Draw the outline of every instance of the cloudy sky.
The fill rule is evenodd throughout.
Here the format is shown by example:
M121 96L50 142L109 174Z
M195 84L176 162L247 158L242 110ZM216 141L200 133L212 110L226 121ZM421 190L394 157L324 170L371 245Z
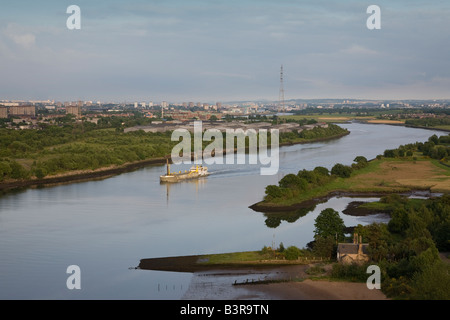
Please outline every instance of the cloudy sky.
M124 101L212 101L249 100L260 99L277 100L280 86L279 78L280 66L284 65L284 80L285 98L437 99L450 98L450 1L378 0L371 2L356 0L130 0L71 0L33 1L2 1L0 13L0 99L32 99ZM81 10L81 30L69 30L66 26L68 5L77 4ZM381 30L369 30L365 24L370 15L365 11L371 3L381 7Z

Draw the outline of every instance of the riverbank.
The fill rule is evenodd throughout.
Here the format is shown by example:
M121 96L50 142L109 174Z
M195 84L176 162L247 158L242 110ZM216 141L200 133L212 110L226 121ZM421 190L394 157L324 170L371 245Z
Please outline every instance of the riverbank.
M11 180L0 183L0 191L5 191L13 189L17 189L34 186L49 186L67 183L87 181L92 180L106 178L119 174L132 171L149 165L165 164L167 160L164 158L154 158L140 161L127 163L120 166L112 166L91 170L80 170L73 172L69 172L51 176L40 179L35 178L27 180Z
M446 132L450 132L450 129L442 127L436 126L437 127L423 126L418 125L406 124L404 121L396 120L379 119L365 120L354 119L354 121L367 124L373 124L375 125L380 124L398 126L404 126L402 127L421 129Z
M379 290L369 290L365 283L360 283L344 281L333 281L328 278L331 271L333 263L304 263L283 261L251 262L240 262L208 264L203 262L206 256L185 256L147 259L142 259L137 269L193 273L193 279L183 299L215 299L216 291L226 292L229 299L238 300L258 299L263 300L386 300L387 296ZM212 283L221 288L216 288L209 290L205 289L199 292L197 288L203 288L205 283ZM318 275L309 271L318 267L324 272Z
M405 158L400 159L394 158L382 158L369 161L367 166L352 173L350 177L346 178L336 177L324 185L307 190L294 197L283 199L276 199L276 201L269 201L263 200L248 207L255 211L262 212L271 212L290 211L312 206L337 196L360 197L380 197L392 193L411 194L417 191L439 192L446 193L450 192L450 168L442 165L436 160L425 157Z
M10 190L40 186L47 186L100 179L108 178L112 176L139 169L149 165L161 165L166 164L168 158L170 160L170 155L162 157L151 158L139 161L129 162L119 166L109 166L100 168L93 170L79 170L62 173L56 175L52 175L39 179L34 177L29 179L11 179L0 182L0 192L5 192ZM348 131L346 132L332 136L307 140L303 140L280 143L279 146L289 146L299 144L305 144L338 139L351 133ZM237 148L235 148L233 152L237 152ZM226 150L224 150L224 155L226 154ZM190 158L194 159L193 156Z
M319 261L319 259L307 258L291 260L270 258L267 256L256 251L249 252L240 252L219 254L166 257L141 259L136 269L147 270L169 271L176 272L191 272L189 273L217 270L240 270L267 269L305 265Z

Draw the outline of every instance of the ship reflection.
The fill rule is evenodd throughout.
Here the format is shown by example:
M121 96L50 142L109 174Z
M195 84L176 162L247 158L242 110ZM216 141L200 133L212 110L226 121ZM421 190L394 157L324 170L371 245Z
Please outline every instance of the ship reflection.
M206 185L207 181L207 177L202 177L202 178L186 180L178 182L164 182L160 181L160 185L165 185L166 189L166 203L168 206L170 197L170 192L171 188L175 188L179 185L182 184L194 185L195 187L195 196L198 197L199 191L202 186Z

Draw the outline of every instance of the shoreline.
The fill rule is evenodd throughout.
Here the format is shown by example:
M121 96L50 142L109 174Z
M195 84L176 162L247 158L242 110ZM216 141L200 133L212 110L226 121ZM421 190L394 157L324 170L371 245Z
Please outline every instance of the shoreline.
M165 164L170 155L167 156L142 160L141 161L126 163L120 166L108 167L104 167L89 171L77 172L68 172L53 176L45 177L41 179L15 180L0 182L0 193L12 190L30 187L47 186L70 183L88 181L105 178L139 169L149 165L154 165ZM319 138L308 141L290 142L280 143L279 147L319 142L338 139L351 133L349 131L332 137ZM223 150L223 155L226 155L226 150ZM237 148L233 150L236 152Z
M259 284L250 284L246 286L252 291L263 295L262 299L275 300L389 300L381 290L370 290L365 283L350 282L306 279L300 282L293 281L281 283Z
M407 195L412 195L418 192L427 192L432 195L432 191L427 188L422 189L416 188L405 191L369 191L365 192L363 191L330 191L327 195L321 196L295 203L291 205L278 205L274 204L270 205L266 204L262 201L252 204L249 208L257 212L278 212L291 211L309 207L325 202L330 199L334 197L348 197L352 198L365 197L381 197L393 193Z
M401 126L408 128L412 128L430 130L440 131L449 133L450 129L439 128L433 127L425 127L423 126L411 125L403 123L397 123L389 122L389 120L382 122L383 120L378 121L380 122L370 122L370 120L366 120L354 119L355 122L358 122L366 124L380 125L384 125Z
M40 179L16 180L12 180L4 182L0 182L0 194L11 190L27 188L27 187L46 186L78 182L88 181L107 178L119 174L132 171L153 164L165 164L168 156L162 157L147 159L136 162L126 163L122 165L114 167L105 167L86 172L77 173L67 172L56 176L52 176ZM343 133L329 137L313 139L309 141L288 142L280 143L279 147L320 142L338 139L350 134L352 132L348 131ZM446 132L450 132L450 130L444 129L390 123L372 123L361 120L353 120L357 122L376 125L383 124L421 129L434 130ZM283 211L295 209L295 208L279 210L268 209L275 211ZM227 153L224 149L224 155Z
M135 269L144 270L151 270L192 273L193 277L190 286L182 299L193 299L197 300L210 299L222 299L208 290L204 292L197 289L203 283L218 283L213 289L223 292L231 300L246 300L250 299L269 300L384 300L388 299L381 290L368 290L366 283L334 280L318 277L308 274L308 269L322 263L284 264L277 265L263 264L216 264L210 265L201 263L202 255L187 256L141 259L139 266ZM324 265L325 270L322 276L326 276L331 271L331 264ZM220 277L219 283L215 280Z
M47 186L67 183L87 181L98 179L106 178L123 173L132 171L153 164L162 164L166 163L166 158L153 158L135 162L127 163L120 166L99 168L95 170L74 173L70 172L46 178L39 179L21 180L9 181L0 183L0 191L5 191L35 186Z

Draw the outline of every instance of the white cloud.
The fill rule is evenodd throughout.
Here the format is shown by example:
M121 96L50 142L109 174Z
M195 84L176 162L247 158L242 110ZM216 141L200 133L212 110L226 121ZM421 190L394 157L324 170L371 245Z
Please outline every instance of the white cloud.
M28 49L32 48L35 44L36 40L36 36L34 34L27 31L22 27L16 24L9 23L5 29L3 30L3 34L13 41L14 43L23 48Z
M354 44L349 47L345 49L341 50L342 53L359 55L363 54L364 55L375 55L379 54L377 51L369 49L365 47L358 45Z

